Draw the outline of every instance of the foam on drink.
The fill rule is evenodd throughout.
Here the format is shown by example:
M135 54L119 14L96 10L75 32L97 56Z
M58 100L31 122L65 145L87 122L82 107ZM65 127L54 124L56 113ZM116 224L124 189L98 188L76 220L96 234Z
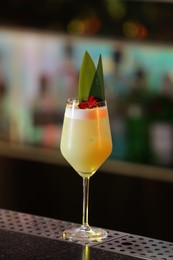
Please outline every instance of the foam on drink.
M65 117L68 117L76 119L95 119L99 117L100 118L107 117L108 115L107 108L105 106L92 108L93 109L81 109L70 105L66 108Z

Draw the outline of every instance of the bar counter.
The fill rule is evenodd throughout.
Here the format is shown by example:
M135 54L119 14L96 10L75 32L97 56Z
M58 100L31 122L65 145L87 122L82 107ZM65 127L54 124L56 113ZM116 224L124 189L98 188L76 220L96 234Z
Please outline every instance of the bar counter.
M125 260L146 259L169 260L173 260L173 243L140 236L111 230L107 230L108 234L108 237L100 242L93 241L88 243L86 243L79 241L71 242L62 238L62 231L67 228L74 227L74 225L79 226L79 224L77 224L65 221L22 213L4 209L0 209L0 259L15 260L33 259L69 260L67 259L76 260Z

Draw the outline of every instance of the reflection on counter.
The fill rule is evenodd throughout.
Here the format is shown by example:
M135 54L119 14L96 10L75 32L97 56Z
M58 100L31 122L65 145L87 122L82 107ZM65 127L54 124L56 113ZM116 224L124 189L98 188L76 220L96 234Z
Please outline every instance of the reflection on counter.
M62 121L66 99L70 96L77 96L78 74L84 51L88 49L95 61L102 53L105 80L106 96L108 103L114 148L110 159L152 165L164 166L172 168L173 164L173 52L172 46L133 43L114 40L76 37L72 36L51 34L45 34L33 32L13 31L1 29L0 34L0 139L9 142L19 144L26 144L53 149L59 149Z

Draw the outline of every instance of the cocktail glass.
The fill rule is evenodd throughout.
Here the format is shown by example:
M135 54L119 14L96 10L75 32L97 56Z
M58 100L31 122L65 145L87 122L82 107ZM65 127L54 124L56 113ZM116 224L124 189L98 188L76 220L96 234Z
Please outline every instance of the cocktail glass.
M65 239L90 241L95 240L99 241L100 240L107 237L107 233L105 229L90 227L88 221L88 214L89 192L89 184L90 178L97 170L109 156L112 150L112 141L109 121L108 112L106 101L97 102L95 106L91 108L82 109L78 107L79 103L78 99L68 99L66 106L62 131L60 148L61 152L64 157L68 162L83 179L83 206L82 225L78 228L74 228L67 230L63 231L63 236Z

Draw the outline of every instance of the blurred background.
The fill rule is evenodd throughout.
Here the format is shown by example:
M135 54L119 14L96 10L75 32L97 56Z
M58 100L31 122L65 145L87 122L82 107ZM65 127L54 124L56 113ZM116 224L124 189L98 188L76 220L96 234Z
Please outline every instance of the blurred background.
M79 71L84 51L88 50L96 63L100 54L102 54L106 96L108 102L113 143L113 152L108 160L95 175L91 181L91 224L103 226L112 229L173 241L171 230L173 215L172 207L170 202L173 197L173 60L173 1L164 1L82 0L48 0L36 1L16 0L11 2L7 0L0 9L0 172L1 184L0 207L77 222L81 222L82 194L81 180L68 165L60 154L59 147L65 102L68 97L77 95L77 88Z

